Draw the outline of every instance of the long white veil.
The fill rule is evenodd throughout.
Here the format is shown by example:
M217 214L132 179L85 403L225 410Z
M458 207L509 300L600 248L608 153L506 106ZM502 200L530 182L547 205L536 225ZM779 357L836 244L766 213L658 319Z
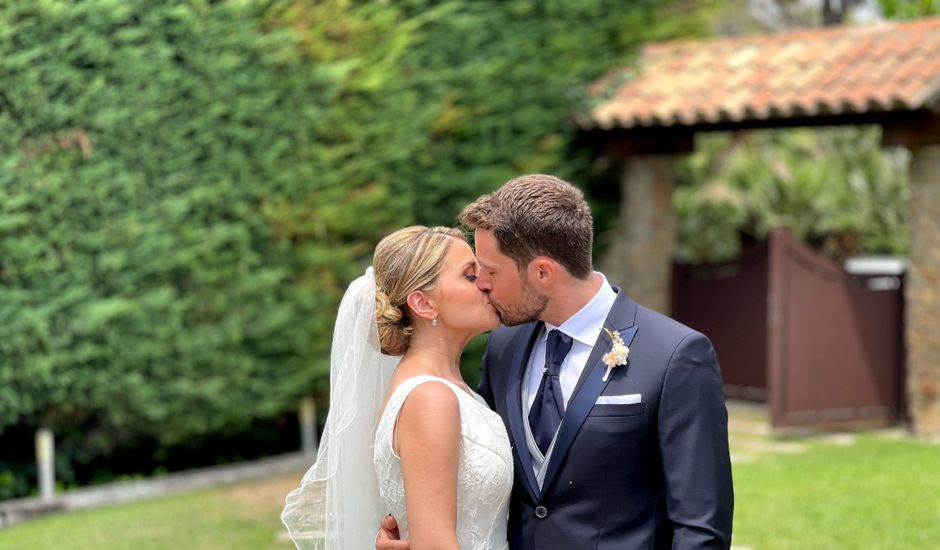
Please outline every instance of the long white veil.
M351 283L342 300L335 325L331 354L330 387L330 406L316 461L304 475L301 486L288 494L281 518L298 550L340 550L373 548L383 512L373 465L373 442L376 424L391 375L401 358L381 354L375 315L375 283L371 266L365 274Z

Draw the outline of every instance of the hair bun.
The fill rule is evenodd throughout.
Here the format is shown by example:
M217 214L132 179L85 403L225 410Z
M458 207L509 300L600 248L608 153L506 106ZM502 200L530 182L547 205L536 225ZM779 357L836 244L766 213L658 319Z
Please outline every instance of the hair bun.
M398 306L392 305L388 296L382 289L376 289L376 317L377 321L382 321L393 324L400 322L403 316L401 310Z
M383 290L376 288L376 319L381 349L384 354L396 356L404 354L410 343L412 327L408 325L407 320L400 307L392 304L387 294Z

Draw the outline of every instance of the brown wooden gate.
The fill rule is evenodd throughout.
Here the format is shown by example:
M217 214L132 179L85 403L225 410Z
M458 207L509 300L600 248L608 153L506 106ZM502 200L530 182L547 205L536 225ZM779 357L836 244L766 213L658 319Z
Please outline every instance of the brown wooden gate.
M775 230L765 243L749 248L739 259L725 264L705 266L676 266L674 274L673 312L677 319L709 336L715 345L728 396L767 401L774 428L810 428L888 425L904 418L903 337L903 300L901 278L891 275L854 275L781 230Z

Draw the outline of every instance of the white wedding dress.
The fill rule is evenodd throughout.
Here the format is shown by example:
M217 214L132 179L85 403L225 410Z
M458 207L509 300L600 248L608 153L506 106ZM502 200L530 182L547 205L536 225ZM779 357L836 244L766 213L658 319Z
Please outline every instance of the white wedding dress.
M410 392L420 384L433 381L444 383L454 391L458 398L462 435L459 457L457 503L457 539L463 550L507 550L507 521L509 501L512 488L513 465L510 444L504 424L498 415L490 409L480 395L470 394L444 379L426 375L408 378L398 386L390 397L377 426L374 444L374 465L380 493L388 512L396 517L402 538L408 538L408 520L405 507L405 495L400 461L393 448L393 431L401 408Z

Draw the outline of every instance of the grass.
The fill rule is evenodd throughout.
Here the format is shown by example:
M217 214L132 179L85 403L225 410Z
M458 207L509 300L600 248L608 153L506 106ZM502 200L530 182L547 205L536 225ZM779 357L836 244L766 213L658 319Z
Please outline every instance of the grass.
M756 550L825 549L851 550L856 549L875 550L940 548L940 445L918 442L906 439L889 439L868 435L850 444L837 445L813 443L802 453L770 455L734 466L734 477L736 497L734 546Z
M291 550L295 547L289 541L279 518L286 493L299 484L302 472L293 475L141 502L53 516L0 530L0 550L224 550Z
M787 440L762 439L761 451L734 465L736 499L734 548L755 550L900 549L940 548L940 445L916 442L908 439L867 435L856 438ZM55 516L0 531L0 550L131 550L292 550L278 518L284 495L298 483L301 472L297 474L150 501ZM777 443L786 450L798 443L800 452L766 450Z

